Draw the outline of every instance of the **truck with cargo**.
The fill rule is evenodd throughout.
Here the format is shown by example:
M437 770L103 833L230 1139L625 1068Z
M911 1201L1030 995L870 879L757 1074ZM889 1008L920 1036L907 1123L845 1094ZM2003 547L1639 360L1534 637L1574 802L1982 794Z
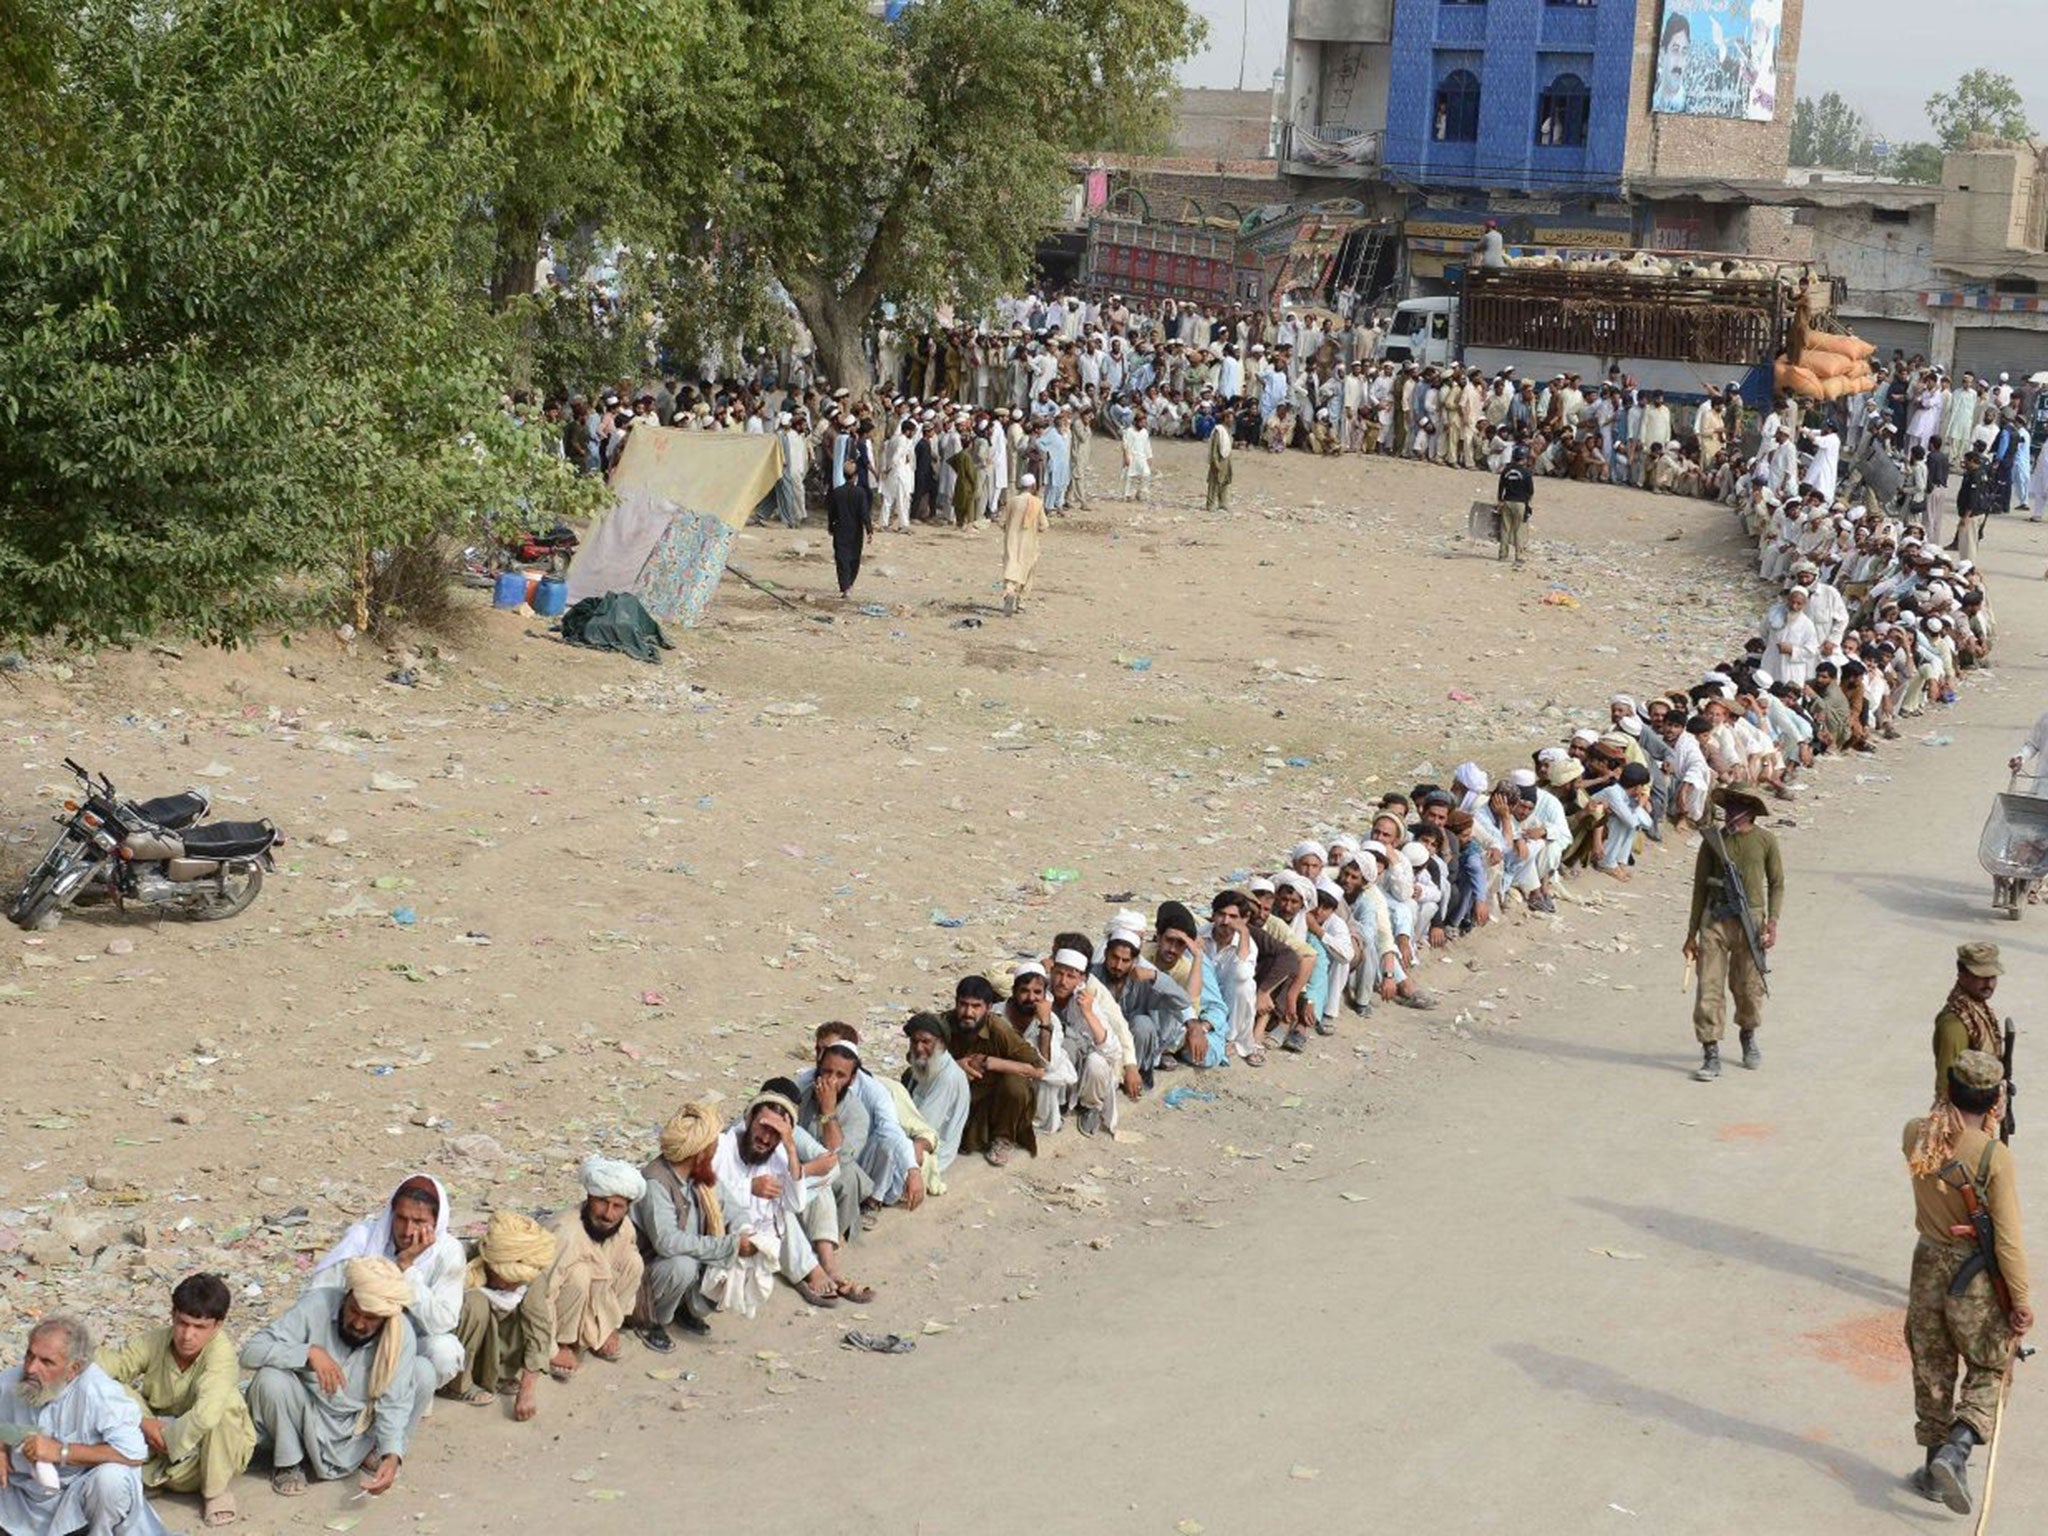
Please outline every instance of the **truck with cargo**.
M1747 399L1767 398L1775 387L1774 360L1798 349L1809 329L1824 329L1833 306L1833 284L1811 263L1762 263L1742 257L1645 254L1625 261L1522 263L1503 268L1467 268L1454 296L1410 300L1397 306L1378 355L1424 366L1460 362L1493 375L1510 366L1522 377L1542 380L1569 373L1593 383L1617 369L1641 387L1681 400L1702 398L1707 388L1736 384Z

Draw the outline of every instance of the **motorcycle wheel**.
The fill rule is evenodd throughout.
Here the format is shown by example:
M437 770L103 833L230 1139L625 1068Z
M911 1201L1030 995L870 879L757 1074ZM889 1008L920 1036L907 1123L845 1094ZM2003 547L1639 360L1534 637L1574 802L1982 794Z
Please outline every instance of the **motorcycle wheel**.
M90 881L97 866L97 860L83 859L68 852L48 860L19 895L9 915L12 922L27 931L55 925L52 919L63 910Z
M230 872L224 879L225 893L218 889L182 898L171 910L176 915L193 922L224 920L239 915L251 905L263 886L263 871L260 863L250 862L240 873Z

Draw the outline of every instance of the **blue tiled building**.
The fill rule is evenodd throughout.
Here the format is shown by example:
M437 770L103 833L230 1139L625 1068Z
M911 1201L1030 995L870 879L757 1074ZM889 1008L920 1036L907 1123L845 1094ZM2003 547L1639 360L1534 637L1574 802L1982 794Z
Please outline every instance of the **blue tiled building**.
M1421 187L1519 191L1548 196L1615 195L1622 183L1632 65L1637 28L1637 0L1395 0L1382 168L1387 178Z

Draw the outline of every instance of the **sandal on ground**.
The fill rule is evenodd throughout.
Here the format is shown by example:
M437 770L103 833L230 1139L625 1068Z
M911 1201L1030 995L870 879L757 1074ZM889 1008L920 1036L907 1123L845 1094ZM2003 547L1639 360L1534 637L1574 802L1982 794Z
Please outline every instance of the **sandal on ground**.
M241 1516L231 1493L224 1492L205 1500L203 1504L202 1524L209 1529L225 1528L238 1522Z
M271 1479L271 1487L274 1494L286 1498L302 1496L308 1491L308 1481L302 1466L274 1470Z
M1263 1048L1256 1047L1244 1054L1244 1060L1249 1067L1262 1067L1266 1060L1266 1054Z
M1010 1160L1012 1149L1008 1142L997 1142L988 1148L984 1153L985 1160L993 1167L1000 1168L1006 1167Z
M809 1305L815 1308L829 1308L838 1306L839 1298L835 1291L818 1290L804 1281L797 1281L794 1286L802 1299Z
M873 1301L874 1289L869 1286L855 1284L843 1280L836 1282L838 1296L856 1305L864 1305Z
M457 1395L457 1400L470 1406L487 1406L495 1401L497 1395L479 1386L473 1385Z

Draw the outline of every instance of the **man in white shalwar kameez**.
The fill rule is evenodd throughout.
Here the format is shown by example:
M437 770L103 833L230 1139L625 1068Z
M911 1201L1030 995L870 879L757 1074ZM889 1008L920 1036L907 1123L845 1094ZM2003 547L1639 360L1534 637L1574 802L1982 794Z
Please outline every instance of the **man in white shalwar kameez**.
M462 1310L468 1261L461 1244L449 1230L450 1213L445 1188L432 1176L416 1174L403 1181L380 1211L355 1223L315 1266L311 1286L335 1290L338 1299L350 1258L373 1257L392 1259L406 1276L413 1291L405 1312L415 1334L421 1404L463 1370L467 1353L455 1331Z
M1765 633L1765 664L1773 678L1797 686L1808 682L1819 659L1820 645L1818 631L1806 610L1808 597L1804 588L1795 586L1787 590L1782 621Z
M0 1530L14 1536L169 1536L147 1501L139 1465L150 1455L141 1430L142 1410L135 1399L92 1361L92 1340L82 1323L66 1315L48 1315L30 1331L24 1364L0 1372L0 1424L33 1426L34 1433L4 1451L7 1479L0 1487Z

